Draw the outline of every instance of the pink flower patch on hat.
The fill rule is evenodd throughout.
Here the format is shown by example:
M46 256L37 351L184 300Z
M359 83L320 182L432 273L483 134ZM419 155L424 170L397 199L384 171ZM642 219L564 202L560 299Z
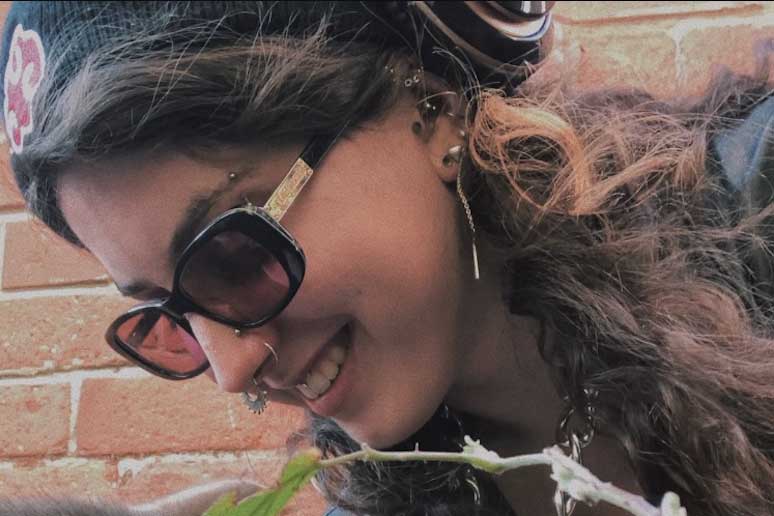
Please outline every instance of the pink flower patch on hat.
M43 45L38 33L32 30L25 30L20 23L15 27L9 49L9 55L4 75L4 86L5 96L3 105L6 131L9 137L11 153L21 154L24 144L24 137L32 132L34 127L33 122L31 104L42 80L45 69L45 55Z

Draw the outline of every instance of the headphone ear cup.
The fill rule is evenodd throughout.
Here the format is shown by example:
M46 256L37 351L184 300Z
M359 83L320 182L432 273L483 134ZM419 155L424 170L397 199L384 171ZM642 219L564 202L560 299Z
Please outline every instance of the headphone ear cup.
M530 67L543 59L551 45L552 27L550 11L555 2L468 2L458 1L428 2L424 1L404 2L361 2L360 4L382 22L380 30L392 31L392 38L418 54L425 69L457 84L463 84L466 78L454 76L459 72L446 52L439 52L439 47L471 67L481 85L505 88L510 92L526 78Z
M423 48L422 57L433 62L443 58L447 64L449 59L434 51L439 42L459 58L471 65L482 85L500 87L512 90L527 77L531 65L536 64L546 56L552 40L552 21L550 12L553 2L426 2L418 1L411 4L424 18L425 25L432 37L424 37L423 44L431 46L430 52ZM425 67L431 69L426 60Z

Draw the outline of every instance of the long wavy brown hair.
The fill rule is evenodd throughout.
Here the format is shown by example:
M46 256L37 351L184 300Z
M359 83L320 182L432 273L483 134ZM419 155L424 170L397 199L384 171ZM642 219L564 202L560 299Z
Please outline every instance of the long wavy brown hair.
M666 490L678 492L691 515L774 515L774 342L771 297L751 273L751 257L769 256L771 207L752 214L719 200L724 189L710 145L716 135L735 126L770 93L766 78L720 76L705 99L690 106L659 102L639 90L574 94L569 87L528 81L515 96L469 84L452 84L470 100L467 119L466 187L479 233L499 254L504 273L503 300L513 313L535 315L557 338L541 343L541 354L555 370L561 392L579 404L586 388L599 390L595 416L598 429L622 442L648 496L656 500ZM57 175L73 162L101 160L146 148L181 150L203 160L201 150L227 144L245 145L256 137L298 137L333 129L349 118L357 124L382 116L395 102L403 86L393 79L416 65L409 51L330 36L332 16L308 20L303 31L231 35L228 46L169 48L163 45L175 13L170 10L148 25L146 20L92 55L67 83L44 82L33 109L38 125L23 153L13 157L14 172L31 210L65 238L78 242L57 207ZM318 476L317 483L331 501L360 514L501 514L508 511L490 478L474 473L485 495L477 506L468 504L470 472L458 466L360 464ZM312 420L312 437L329 455L357 446L332 421ZM218 23L189 27L182 35L192 42L207 40Z

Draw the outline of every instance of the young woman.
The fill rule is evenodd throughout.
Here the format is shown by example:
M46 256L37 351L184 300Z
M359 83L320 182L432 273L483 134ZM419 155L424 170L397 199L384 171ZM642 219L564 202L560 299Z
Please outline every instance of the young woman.
M143 304L116 319L106 333L111 347L156 375L175 380L206 374L226 393L240 393L258 413L268 400L305 406L310 413L312 438L328 455L344 453L364 442L379 448L457 449L465 433L501 454L529 453L560 442L600 477L657 503L665 491L677 492L691 515L774 515L774 355L771 351L771 271L767 237L772 105L764 80L722 85L696 109L675 109L638 92L572 96L538 81L489 83L474 48L453 40L449 52L434 52L433 12L394 3L132 2L36 2L12 7L5 30L4 109L16 177L32 211L62 236L86 248L101 261L121 291ZM518 472L494 478L457 465L363 463L318 477L316 482L332 503L355 514L568 514L572 508L553 505L553 483L544 472ZM612 508L578 506L574 514L618 515Z

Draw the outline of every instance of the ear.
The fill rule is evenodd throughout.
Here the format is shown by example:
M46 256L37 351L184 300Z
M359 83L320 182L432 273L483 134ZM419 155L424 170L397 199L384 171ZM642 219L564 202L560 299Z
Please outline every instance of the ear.
M465 141L464 118L452 112L441 114L436 122L434 129L427 141L427 145L432 165L443 182L451 183L455 182L460 166L460 151L464 151Z
M450 89L443 81L426 72L425 79L428 91L438 93L430 93L423 99L419 101L419 116L423 119L420 124L422 134L432 166L441 179L447 183L455 183L459 168L459 154L454 153L455 147L464 151L465 141L465 118L464 114L465 106L463 96ZM435 113L427 113L428 108Z

